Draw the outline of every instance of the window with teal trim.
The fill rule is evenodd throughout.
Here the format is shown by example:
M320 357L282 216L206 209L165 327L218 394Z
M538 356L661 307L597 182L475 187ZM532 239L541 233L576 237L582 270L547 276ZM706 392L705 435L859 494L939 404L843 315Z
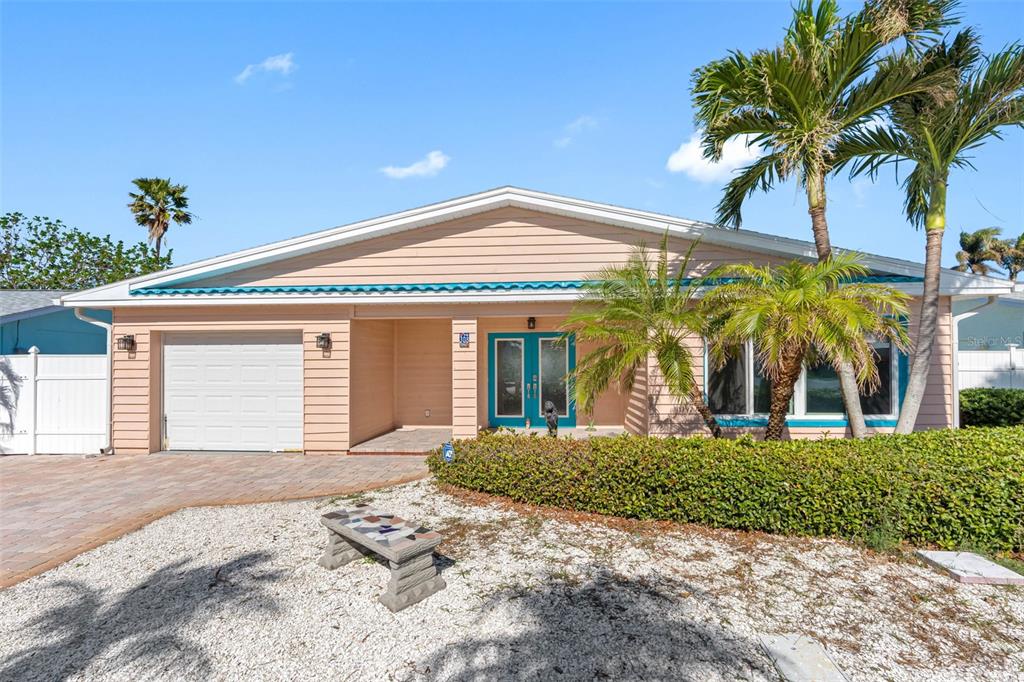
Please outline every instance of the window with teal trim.
M763 419L770 410L771 382L761 371L753 345L748 342L744 348L733 354L722 367L716 368L706 361L705 390L709 406L716 415L751 420ZM823 417L832 420L843 420L845 416L838 377L832 366L821 364L816 366L806 367L797 381L788 413L793 420L819 421ZM861 405L865 416L875 419L895 417L898 409L896 398L898 394L898 354L889 342L877 342L873 344L880 383L873 391L861 393Z

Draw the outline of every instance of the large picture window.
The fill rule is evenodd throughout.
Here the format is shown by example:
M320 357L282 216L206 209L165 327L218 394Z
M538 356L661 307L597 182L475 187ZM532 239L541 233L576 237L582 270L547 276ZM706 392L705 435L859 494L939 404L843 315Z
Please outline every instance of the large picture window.
M769 411L771 385L758 366L752 344L748 343L731 355L727 363L718 369L707 364L706 387L709 406L715 415L738 416L766 415ZM804 368L796 384L793 398L788 414L798 417L844 417L844 410L838 376L830 365L821 364ZM869 395L861 394L861 406L866 417L895 417L898 386L897 355L889 342L873 343L880 382L878 389Z

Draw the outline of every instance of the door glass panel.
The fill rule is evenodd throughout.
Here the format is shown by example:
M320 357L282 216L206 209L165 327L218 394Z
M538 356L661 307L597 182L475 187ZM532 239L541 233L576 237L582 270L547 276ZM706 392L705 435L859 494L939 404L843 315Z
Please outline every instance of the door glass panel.
M558 342L558 339L540 339L540 410L543 415L544 406L547 401L551 401L559 415L568 416L566 376L568 372L568 356L566 344Z
M500 416L523 416L523 341L519 339L496 340L496 383L495 387L496 395L496 414Z

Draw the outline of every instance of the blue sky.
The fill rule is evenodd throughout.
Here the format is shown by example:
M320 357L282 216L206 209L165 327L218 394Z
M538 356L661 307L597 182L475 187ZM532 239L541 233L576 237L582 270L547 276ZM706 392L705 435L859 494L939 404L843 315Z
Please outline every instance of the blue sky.
M706 220L713 219L723 173L674 162L692 172L670 172L669 159L693 134L688 82L692 69L735 48L748 50L775 44L789 20L788 2L491 4L54 3L5 2L0 5L2 77L0 209L60 218L70 225L132 241L145 238L125 207L132 177L158 175L188 184L196 223L171 229L169 243L181 263L507 184ZM977 170L953 174L944 262L952 264L959 230L996 225L1015 235L1024 230L1024 134L1016 130L976 153ZM830 217L834 244L922 261L924 236L903 222L900 191L890 174L875 183L835 178L830 186ZM807 239L810 231L803 195L793 183L749 201L744 228ZM964 21L979 28L989 51L1024 37L1024 2L973 2L963 5Z

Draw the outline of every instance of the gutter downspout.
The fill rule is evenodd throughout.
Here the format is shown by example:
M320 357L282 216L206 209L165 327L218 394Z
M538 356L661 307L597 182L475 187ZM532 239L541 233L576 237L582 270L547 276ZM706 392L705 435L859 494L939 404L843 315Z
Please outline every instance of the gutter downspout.
M952 317L953 357L952 380L953 399L952 403L953 411L953 428L960 428L959 367L959 325L960 321L974 316L982 310L996 303L999 296L987 296L986 302L973 308Z
M106 350L105 354L108 389L105 404L105 437L106 445L100 450L100 454L113 454L111 439L112 427L112 365L111 358L112 324L85 315L82 308L75 307L73 311L76 318L80 321L104 328L106 332Z

